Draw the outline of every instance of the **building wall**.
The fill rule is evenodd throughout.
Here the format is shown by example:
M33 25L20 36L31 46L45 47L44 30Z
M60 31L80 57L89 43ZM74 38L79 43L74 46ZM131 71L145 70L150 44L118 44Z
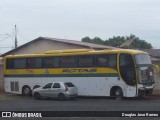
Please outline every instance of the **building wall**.
M23 48L19 50L14 52L13 54L27 54L34 53L38 53L50 50L57 50L72 49L83 49L87 48L82 46L76 45L75 45L64 43L52 41L42 40L35 42L29 45L26 46L28 47L23 47Z

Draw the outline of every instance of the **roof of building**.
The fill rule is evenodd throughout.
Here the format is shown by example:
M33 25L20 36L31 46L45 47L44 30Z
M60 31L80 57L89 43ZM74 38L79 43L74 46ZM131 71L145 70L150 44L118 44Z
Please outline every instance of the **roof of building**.
M160 49L146 49L148 50L143 50L145 51L151 56L158 58L160 58Z
M42 40L46 40L56 42L54 41L59 42L69 44L77 45L90 48L97 49L117 49L114 47L108 46L95 44L91 43L84 42L80 41L72 40L62 39L54 38L44 37L40 37L31 41L16 48L5 53L1 55L3 57L7 55L11 54L16 51L24 47L26 47L26 46L38 41Z
M155 57L150 57L152 62L160 62L160 59L154 58Z

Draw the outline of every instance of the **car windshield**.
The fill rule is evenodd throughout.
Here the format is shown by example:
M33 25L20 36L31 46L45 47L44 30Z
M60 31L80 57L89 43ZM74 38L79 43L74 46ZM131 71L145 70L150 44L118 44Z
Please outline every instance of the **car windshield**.
M136 62L138 65L151 64L150 56L147 54L139 54L135 55L135 58Z
M65 83L66 86L69 87L76 87L70 82Z

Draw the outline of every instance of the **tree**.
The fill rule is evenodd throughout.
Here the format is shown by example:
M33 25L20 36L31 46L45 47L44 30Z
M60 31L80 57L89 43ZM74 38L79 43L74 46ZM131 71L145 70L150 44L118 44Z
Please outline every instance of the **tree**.
M134 40L128 48L135 49L151 49L153 48L152 45L144 40L139 39L139 38L132 34L129 36L113 36L113 38L108 38L110 39L106 40L105 41L98 37L96 37L92 39L91 39L88 37L82 38L83 43L84 42L88 42L98 44L111 46L115 47L119 47L125 42L129 40L134 39Z
M109 38L108 42L107 43L108 43L108 45L110 45L110 46L119 47L122 43L126 42L126 40L125 37L123 36L122 37L118 36L116 37L114 36L113 38ZM106 41L107 41L107 40Z
M86 42L98 44L104 44L105 40L104 42L101 38L97 37L96 37L92 39L91 39L88 37L84 37L84 39L83 37L81 41Z
M101 38L97 37L96 37L92 39L92 42L98 44L102 44L103 46L104 42Z
M83 37L81 41L84 42L89 42L90 44L91 40L89 37L84 37L84 39Z

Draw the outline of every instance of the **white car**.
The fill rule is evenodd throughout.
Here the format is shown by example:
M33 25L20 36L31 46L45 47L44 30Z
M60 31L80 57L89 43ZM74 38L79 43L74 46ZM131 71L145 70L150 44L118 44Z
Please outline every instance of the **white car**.
M60 100L64 100L68 98L75 99L73 98L77 97L78 93L78 89L77 88L73 83L69 82L52 82L54 83L49 83L47 84L43 87L41 87L33 89L32 94L33 97L35 97L33 98L37 100L43 98L41 97L50 98L58 98Z

